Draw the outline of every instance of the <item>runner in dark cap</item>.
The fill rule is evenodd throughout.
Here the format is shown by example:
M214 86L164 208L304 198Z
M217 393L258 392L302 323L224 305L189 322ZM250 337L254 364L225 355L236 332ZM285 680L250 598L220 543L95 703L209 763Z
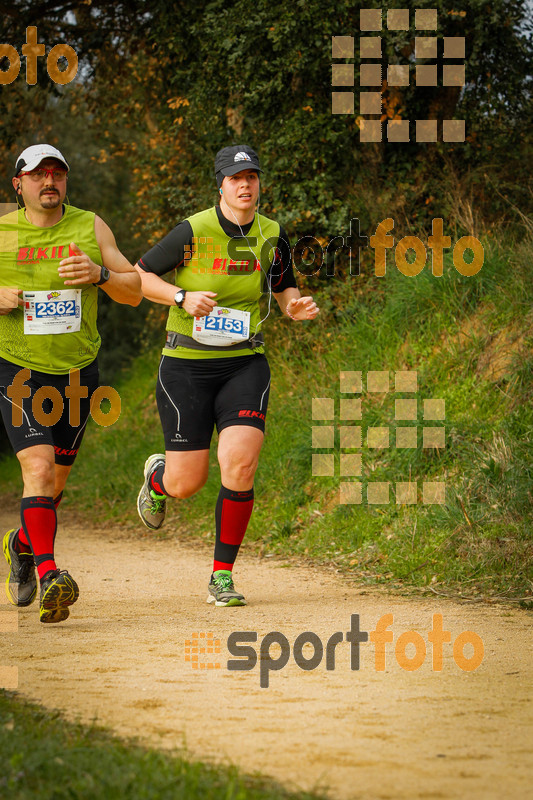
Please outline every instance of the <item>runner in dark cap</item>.
M197 492L207 481L210 444L215 424L219 435L218 458L221 474L221 485L215 511L216 537L213 569L208 589L208 602L220 607L245 605L245 598L234 588L232 570L252 512L254 497L254 479L264 435L270 383L270 373L260 328L270 311L272 294L284 314L295 320L315 319L319 310L311 297L301 297L293 274L289 240L281 225L257 213L261 168L258 154L245 144L220 149L215 158L215 174L221 203L180 222L166 237L138 260L137 268L141 276L144 295L151 300L170 307L167 325L167 338L160 363L156 394L167 453L150 455L145 464L144 483L138 496L138 512L145 526L157 530L164 522L167 497L186 498ZM259 304L262 293L267 295L268 307L262 319ZM175 270L175 287L160 277Z

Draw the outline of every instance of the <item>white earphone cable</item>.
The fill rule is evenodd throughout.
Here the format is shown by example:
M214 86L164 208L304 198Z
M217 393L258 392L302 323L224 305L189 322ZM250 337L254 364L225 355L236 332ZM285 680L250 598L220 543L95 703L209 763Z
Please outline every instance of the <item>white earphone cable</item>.
M268 308L266 316L260 320L257 326L258 330L262 324L269 316L271 312L272 288L272 268L276 262L276 252L274 255L274 259L268 272L265 272L260 257L258 260L260 267L265 279L269 291ZM246 241L249 248L253 252L249 241L231 207L226 202L226 204L233 216L242 236ZM267 241L264 235L261 227L259 211L260 199L260 184L259 186L257 208L257 220L260 233L263 242Z

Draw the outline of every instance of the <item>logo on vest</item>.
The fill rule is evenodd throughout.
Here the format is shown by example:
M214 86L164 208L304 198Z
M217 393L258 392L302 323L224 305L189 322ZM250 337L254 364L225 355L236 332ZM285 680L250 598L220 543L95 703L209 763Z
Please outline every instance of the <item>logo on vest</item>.
M33 263L35 264L42 260L61 259L64 257L63 252L66 248L68 250L69 245L60 245L62 246L46 247L20 247L17 256L17 263Z
M192 243L184 245L184 265L190 268L192 273L199 274L226 275L245 275L261 270L261 264L252 251L239 251L238 246L240 239L230 239L226 249L222 244L215 243L213 237L199 237L193 236ZM257 245L257 238L248 236L247 241L251 247ZM226 251L231 258L223 257ZM249 158L247 153L242 154Z
M199 265L198 260L194 257L189 263L191 267L191 271L195 274L230 275L237 275L250 274L261 269L261 263L256 259L253 263L249 261L235 261L231 259L214 258L212 266L204 265Z

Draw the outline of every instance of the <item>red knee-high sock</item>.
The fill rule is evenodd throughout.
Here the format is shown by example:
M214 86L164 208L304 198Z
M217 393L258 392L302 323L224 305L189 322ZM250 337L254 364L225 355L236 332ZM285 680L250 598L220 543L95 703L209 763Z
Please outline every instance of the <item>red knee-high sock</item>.
M14 546L15 550L19 553L31 553L31 548L26 536L22 527L20 527L14 540ZM57 497L54 498L54 504L56 511L62 499L63 493L64 492L60 492ZM54 540L55 542L55 535Z
M21 516L22 526L26 541L30 544L40 579L47 571L56 569L54 558L54 542L57 525L57 516L53 497L24 497L21 502Z
M219 570L232 570L235 561L246 531L252 511L254 502L254 490L239 492L230 490L221 485L215 511L216 535L213 572Z

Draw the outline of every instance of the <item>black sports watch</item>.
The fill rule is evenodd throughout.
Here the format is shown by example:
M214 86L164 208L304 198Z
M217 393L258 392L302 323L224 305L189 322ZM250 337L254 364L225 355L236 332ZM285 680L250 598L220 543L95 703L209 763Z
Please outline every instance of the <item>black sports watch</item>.
M174 302L179 308L182 308L184 300L186 295L186 291L182 289L175 293Z
M94 284L92 285L98 286L103 284L109 280L110 276L110 272L108 268L102 265L100 269L101 269L100 280L98 281Z

